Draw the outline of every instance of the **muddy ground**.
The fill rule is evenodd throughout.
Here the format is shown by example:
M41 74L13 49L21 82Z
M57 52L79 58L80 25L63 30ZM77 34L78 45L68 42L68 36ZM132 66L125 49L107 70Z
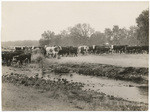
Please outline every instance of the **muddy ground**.
M2 104L3 110L8 111L16 110L28 111L28 110L32 111L37 110L35 111L46 110L55 110L59 111L64 110L77 110L75 111L82 110L98 110L96 111L105 110L148 110L148 104L146 103L129 101L121 98L119 98L102 93L97 92L90 90L86 90L86 91L82 89L85 84L79 83L69 82L64 79L55 80L47 82L45 78L45 74L55 72L59 74L70 73L70 74L76 72L81 74L90 75L94 75L90 73L96 72L95 73L96 76L103 77L101 76L112 78L119 76L119 80L124 80L135 81L136 83L147 84L148 78L148 69L142 66L143 67L120 67L111 65L97 64L92 64L80 62L75 62L67 63L70 61L62 61L63 59L67 59L66 57L58 60L52 59L46 59L40 63L34 63L25 65L20 68L17 65L9 67L5 66L2 67L3 82L2 87ZM69 56L67 60L74 59L74 58ZM93 68L96 68L93 72ZM136 81L133 79L139 79ZM80 58L83 56L79 57Z

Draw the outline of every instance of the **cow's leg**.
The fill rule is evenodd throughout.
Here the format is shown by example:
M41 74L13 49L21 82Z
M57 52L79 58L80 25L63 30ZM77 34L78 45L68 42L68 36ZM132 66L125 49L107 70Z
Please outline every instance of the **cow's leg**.
M20 65L24 64L23 63L22 59L21 61L20 59Z
M57 53L55 53L55 58L57 58Z
M8 61L6 58L6 65L9 66Z
M31 63L31 56L29 59L29 63Z
M19 63L19 67L21 67L21 61L19 59L18 65Z
M52 54L52 57L55 58L55 54Z
M49 59L49 53L47 51L46 55Z

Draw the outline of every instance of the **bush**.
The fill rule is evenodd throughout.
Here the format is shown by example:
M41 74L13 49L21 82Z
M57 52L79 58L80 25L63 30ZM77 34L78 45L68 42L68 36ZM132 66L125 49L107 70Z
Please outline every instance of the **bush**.
M61 66L57 66L59 67L54 68L54 72L57 73L69 73L70 71L70 69L69 68L64 66L65 67Z
M40 63L40 62L44 61L45 57L41 54L34 54L32 57L32 62Z

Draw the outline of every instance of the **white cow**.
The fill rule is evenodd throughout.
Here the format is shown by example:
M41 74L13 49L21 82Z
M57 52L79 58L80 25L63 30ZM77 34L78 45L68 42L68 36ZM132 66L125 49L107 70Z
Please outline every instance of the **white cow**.
M49 58L49 56L54 58L58 56L58 51L59 53L60 47L58 46L54 46L52 47L46 47L46 54Z

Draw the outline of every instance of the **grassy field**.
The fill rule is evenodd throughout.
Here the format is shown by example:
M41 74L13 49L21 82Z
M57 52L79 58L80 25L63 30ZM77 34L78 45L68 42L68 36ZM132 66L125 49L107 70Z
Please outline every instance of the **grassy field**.
M63 57L60 59L59 60L55 59L55 60L53 59L49 59L51 63L52 62L67 63L67 62L70 63L84 63L82 62L90 63L105 64L118 66L125 67L144 67L148 68L148 61L149 55L147 54L105 54L101 55L91 55L83 56L79 55L78 57Z

